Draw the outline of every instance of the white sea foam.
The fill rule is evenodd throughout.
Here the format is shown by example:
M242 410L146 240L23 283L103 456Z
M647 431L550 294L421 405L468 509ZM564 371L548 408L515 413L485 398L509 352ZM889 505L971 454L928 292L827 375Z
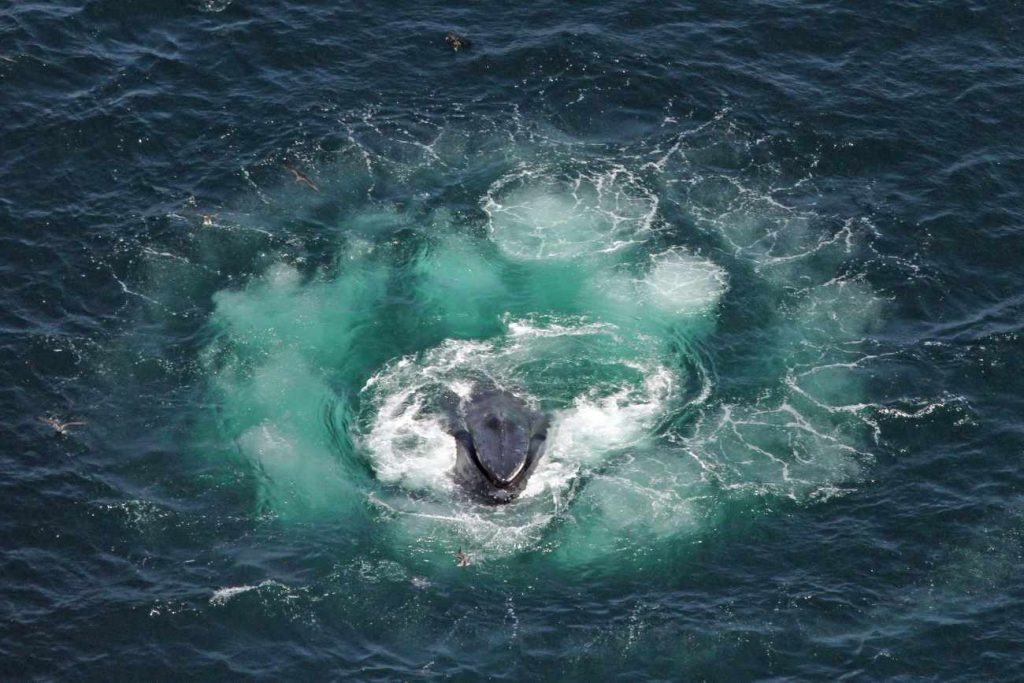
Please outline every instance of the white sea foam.
M288 588L281 583L271 580L266 580L258 584L249 585L231 586L218 589L214 592L209 601L210 604L216 606L223 606L236 597L242 594L270 587L285 589Z
M450 340L418 356L399 359L369 380L363 390L373 405L373 423L363 442L381 479L416 489L446 490L451 486L448 471L454 462L454 448L438 407L429 405L443 391L466 397L480 382L513 389L538 403L550 403L543 386L533 387L523 365L566 362L560 342L580 337L613 336L619 331L612 325L558 320L543 322L524 320L508 320L508 338L489 342ZM604 359L604 363L619 366L619 371L605 379L587 376L580 393L555 412L553 431L560 435L552 440L556 445L546 459L552 461L587 462L639 439L670 393L673 382L670 372L649 358L644 365L628 357ZM547 481L553 487L565 486L565 481ZM537 481L546 481L541 471Z
M454 448L451 436L446 432L442 415L424 413L423 397L417 395L418 386L383 395L371 432L366 436L366 448L373 454L376 474L384 482L398 484L413 490L426 489L441 491L449 489L451 485L449 471L454 463Z
M591 275L583 291L586 299L592 309L615 321L622 328L640 330L683 324L689 325L688 336L705 332L707 327L705 323L713 321L715 310L728 288L728 277L725 269L712 261L696 255L679 246L654 255L636 269L617 268L597 269Z
M656 196L641 189L628 171L620 166L607 171L559 178L542 169L526 168L497 182L485 198L483 208L489 217L489 226L492 238L502 251L513 258L531 261L572 259L614 252L645 239L656 214L658 202Z
M681 249L672 249L653 257L650 270L642 282L641 288L653 306L671 315L684 316L705 313L721 299L727 288L727 276L724 269L711 261L700 258Z
M430 405L440 390L465 396L480 382L512 388L535 404L548 402L542 387L532 387L520 365L549 358L554 362L565 360L560 342L619 334L615 325L558 318L546 320L507 320L509 335L487 343L452 339L420 355L398 359L368 381L363 392L371 407L371 424L361 442L379 478L410 490L431 494L427 499L383 498L376 501L384 509L405 519L400 525L410 534L434 536L439 527L477 542L486 542L489 552L501 554L538 541L544 529L568 498L578 477L648 438L653 424L672 395L676 377L655 359L609 358L604 362L621 365L620 371L605 378L589 376L580 393L554 412L549 447L516 506L502 508L469 505L454 492L450 471L455 459L454 443L444 428L445 417Z
M612 394L598 397L580 395L570 408L558 412L551 440L553 459L582 464L598 464L604 455L635 445L647 437L653 424L671 396L675 383L673 375L667 368L653 366L641 386L623 386Z

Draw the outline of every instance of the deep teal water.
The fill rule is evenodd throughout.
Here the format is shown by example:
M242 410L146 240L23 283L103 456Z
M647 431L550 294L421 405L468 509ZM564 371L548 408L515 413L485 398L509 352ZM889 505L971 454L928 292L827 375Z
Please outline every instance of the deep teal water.
M1019 2L815 2L493 5L106 1L9 4L0 8L0 630L0 677L6 680L499 679L1016 681L1024 677L1022 342L1024 219L1024 9ZM429 407L440 390L464 391L480 380L511 386L555 416L550 450L521 501L495 510L466 502L449 480L454 450ZM453 28L473 38L473 49L453 54L442 39ZM82 421L60 437L42 418Z

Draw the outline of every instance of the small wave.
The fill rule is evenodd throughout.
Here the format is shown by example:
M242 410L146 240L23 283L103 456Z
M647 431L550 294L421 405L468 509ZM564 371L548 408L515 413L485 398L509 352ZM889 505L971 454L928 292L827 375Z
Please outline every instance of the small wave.
M278 582L271 580L266 580L258 584L250 585L231 586L222 588L215 590L208 603L214 606L222 606L238 596L251 591L258 591L262 589L274 587L287 590L287 586Z

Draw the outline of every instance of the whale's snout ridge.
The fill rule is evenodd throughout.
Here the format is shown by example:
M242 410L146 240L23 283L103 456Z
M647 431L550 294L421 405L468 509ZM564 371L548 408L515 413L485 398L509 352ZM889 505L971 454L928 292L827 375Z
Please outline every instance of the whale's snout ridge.
M472 493L490 502L509 502L521 493L545 448L548 424L547 418L512 393L500 389L473 393L460 407L457 424L453 431L457 449L455 471L455 478Z

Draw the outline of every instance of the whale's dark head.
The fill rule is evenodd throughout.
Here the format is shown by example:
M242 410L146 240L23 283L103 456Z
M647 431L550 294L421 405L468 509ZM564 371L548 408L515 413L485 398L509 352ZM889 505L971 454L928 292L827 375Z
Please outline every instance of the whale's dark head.
M549 421L544 415L531 408L520 398L506 391L493 389L476 392L463 402L459 409L459 417L453 429L457 451L454 473L456 479L473 494L487 502L500 503L509 502L521 493L544 451Z

